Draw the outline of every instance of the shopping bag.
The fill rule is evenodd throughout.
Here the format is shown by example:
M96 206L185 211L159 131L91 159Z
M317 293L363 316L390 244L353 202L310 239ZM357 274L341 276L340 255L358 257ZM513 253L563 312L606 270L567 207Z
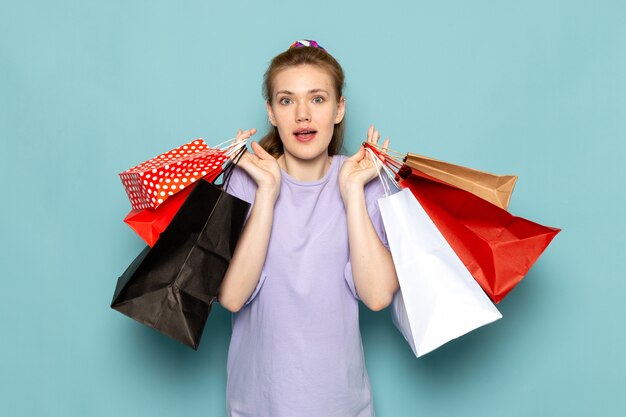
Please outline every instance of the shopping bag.
M494 302L498 303L521 281L555 236L559 233L560 229L541 225L520 217L513 216L505 210L472 194L406 166L398 172L404 179L400 182L400 186L409 189L415 196L430 218L472 275Z
M498 303L521 281L555 236L559 233L560 229L541 225L512 215L505 210L473 194L403 164L371 144L365 143L365 147L380 159L384 168L403 179L398 185L403 188L409 188L472 275L494 302Z
M200 179L166 229L152 248L146 247L126 270L118 280L111 305L112 308L156 330L197 350L205 324L236 245L250 206L247 202L230 195L211 183Z
M167 227L185 200L195 184L195 183L185 188L181 191L168 198L165 202L155 209L131 210L123 221L130 226L150 247L154 246L160 235ZM221 174L221 170L216 170L202 178L207 181L212 182Z
M232 144L223 149L219 148L209 148L201 138L157 156L119 174L132 206L133 210L150 209L155 209L170 197L192 184L197 180L215 171L221 171L222 165L228 157L227 150Z
M393 299L391 309L393 322L403 335L417 357L423 356L444 344L473 330L501 318L502 316L468 271L411 192L406 189L378 200L381 213L400 287Z
M156 209L131 210L123 221L136 232L150 247L154 246L160 235L167 227L184 202L189 193L194 188L189 187L174 195L162 204Z
M464 190L468 191L506 210L509 204L514 187L517 180L517 176L509 175L498 175L446 162L409 152L404 159L404 163L410 167Z

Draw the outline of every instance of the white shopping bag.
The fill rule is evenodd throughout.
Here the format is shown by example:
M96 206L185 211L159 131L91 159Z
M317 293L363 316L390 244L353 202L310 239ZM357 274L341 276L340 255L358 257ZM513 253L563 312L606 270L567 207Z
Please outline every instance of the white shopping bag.
M404 189L394 194L383 197L378 200L400 287L393 300L391 308L393 321L410 345L417 358L452 340L480 327L503 317L471 275L409 189Z

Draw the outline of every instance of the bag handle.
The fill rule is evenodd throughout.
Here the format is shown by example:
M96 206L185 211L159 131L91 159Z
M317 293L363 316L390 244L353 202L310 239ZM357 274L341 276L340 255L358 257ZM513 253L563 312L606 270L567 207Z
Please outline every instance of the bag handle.
M377 154L382 161L382 163L389 171L393 173L392 176L395 178L406 178L406 176L410 174L411 170L408 166L404 165L404 159L397 156L392 156L387 153L389 152L394 153L400 155L400 153L389 149L381 150L379 146L364 141L363 145L367 148L371 149L375 154Z
M378 158L370 148L365 148L375 167L377 172L378 177L383 187L385 194L385 196L390 196L391 192L387 183L383 178L381 172L382 166L378 166L382 164Z
M224 178L222 182L222 188L225 192L227 190L229 181L235 166L236 166L246 151L246 142L244 141L234 146L235 151L233 152L235 155L231 160L229 157L226 168L223 169L222 174L224 174Z
M401 188L395 179L395 175L380 159L382 156L384 159L384 152L374 152L371 147L365 145L365 149L368 153L373 162L382 185L386 196L392 195L391 190L387 181L383 178L382 173L386 174L386 178L391 181L394 186L398 189Z

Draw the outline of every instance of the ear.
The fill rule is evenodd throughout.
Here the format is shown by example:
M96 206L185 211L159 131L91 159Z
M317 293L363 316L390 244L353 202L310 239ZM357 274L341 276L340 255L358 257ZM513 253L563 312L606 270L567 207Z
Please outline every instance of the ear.
M274 113L270 103L269 101L270 100L266 101L266 108L268 115L269 120L271 124L275 127L277 126Z
M335 124L336 124L340 123L343 119L345 114L345 97L341 96L339 100L338 105L337 111L337 115L335 119Z

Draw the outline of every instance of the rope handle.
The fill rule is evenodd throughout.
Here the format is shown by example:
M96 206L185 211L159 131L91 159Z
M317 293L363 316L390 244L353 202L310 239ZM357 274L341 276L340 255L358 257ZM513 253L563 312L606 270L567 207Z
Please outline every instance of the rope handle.
M365 142L362 144L367 148L371 150L381 159L383 164L387 169L393 173L392 177L396 177L403 165L403 163L399 161L394 157L389 156L383 151L379 148L369 143Z

